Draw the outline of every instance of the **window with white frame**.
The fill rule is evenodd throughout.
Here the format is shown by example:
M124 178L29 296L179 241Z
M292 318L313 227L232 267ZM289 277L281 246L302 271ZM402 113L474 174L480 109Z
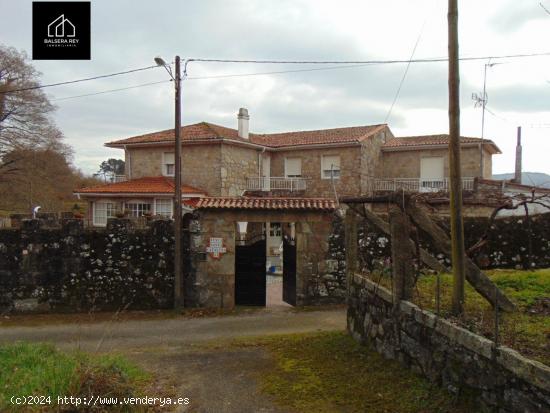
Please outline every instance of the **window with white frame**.
M151 213L152 207L151 203L141 202L129 202L125 203L125 210L127 210L130 217L140 217Z
M94 202L93 209L93 226L106 226L108 219L114 217L116 212L116 207L115 203L102 201Z
M173 203L172 199L156 199L155 202L155 214L158 215L169 218L173 217L172 216L172 209Z
M337 179L340 178L340 155L323 155L321 165L321 179L329 179L333 178Z
M175 174L175 156L173 152L164 152L163 155L163 175L168 176L174 176Z
M301 165L301 158L293 157L291 158L285 158L285 177L288 178L295 178L300 177L302 176Z

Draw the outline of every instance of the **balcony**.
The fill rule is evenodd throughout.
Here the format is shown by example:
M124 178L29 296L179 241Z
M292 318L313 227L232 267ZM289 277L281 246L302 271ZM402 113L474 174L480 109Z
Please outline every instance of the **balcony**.
M250 191L277 191L277 190L294 192L297 191L302 191L306 190L306 178L267 177L248 177L247 182L246 189Z
M390 192L403 190L407 192L448 192L450 187L450 178L444 178L441 180L428 180L417 178L381 178L372 180L372 191L379 192ZM466 191L474 191L474 178L470 177L462 178L462 189Z
M114 175L113 180L114 183L127 181L127 179L126 175Z

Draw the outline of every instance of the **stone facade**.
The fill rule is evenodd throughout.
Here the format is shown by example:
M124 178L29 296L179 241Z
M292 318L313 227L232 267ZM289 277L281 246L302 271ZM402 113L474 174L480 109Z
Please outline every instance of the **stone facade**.
M480 404L480 411L500 413L536 413L550 411L550 367L522 356L515 351L506 347L495 348L494 343L433 314L407 301L393 302L391 292L364 277L356 274L350 280L348 304L347 327L350 334L361 343L368 343L386 358L396 360L453 393L466 392L475 395Z
M220 196L240 196L246 188L247 178L258 176L258 162L259 150L232 145L222 144L221 151L220 177L221 181L221 187Z
M222 144L210 144L208 145L184 145L182 148L182 177L183 183L203 190L209 195L214 196L218 196L222 194L222 181L221 177L222 155ZM133 179L144 177L157 176L163 175L163 153L168 152L173 152L173 146L153 146L149 147L132 148L128 150L129 156L126 157L126 176Z
M427 157L444 157L444 176L449 178L449 162L447 149L426 149L424 150L412 150L386 151L382 152L382 177L387 178L420 178L420 158ZM480 175L479 166L480 156L478 147L464 147L461 152L462 177L475 177ZM486 149L484 155L484 177L491 178L492 174L492 156Z
M345 299L345 259L343 251L343 241L341 219L331 213L307 211L296 212L290 211L238 211L200 210L195 213L196 219L200 224L200 231L194 234L191 254L204 257L196 262L194 277L196 304L201 307L219 307L230 308L234 307L235 279L235 236L237 222L261 223L270 222L280 222L284 225L292 222L296 222L296 299L298 306L328 303L343 303ZM221 237L227 252L217 259L205 253L210 237Z

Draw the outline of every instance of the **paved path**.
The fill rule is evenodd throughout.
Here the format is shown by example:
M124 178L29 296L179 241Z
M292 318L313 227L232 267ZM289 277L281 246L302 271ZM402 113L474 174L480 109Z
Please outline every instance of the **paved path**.
M255 337L275 334L302 333L318 331L343 330L345 326L345 309L341 308L318 311L298 311L282 307L238 315L188 319L184 318L157 320L69 324L48 325L37 327L0 327L0 342L12 342L18 340L52 342L62 348L121 352L150 371L156 372L157 384L149 396L165 394L168 388L175 397L189 397L190 405L175 411L191 413L287 413L287 410L277 405L266 395L261 392L259 383L262 374L273 368L273 360L264 347L223 347L224 340L242 337Z

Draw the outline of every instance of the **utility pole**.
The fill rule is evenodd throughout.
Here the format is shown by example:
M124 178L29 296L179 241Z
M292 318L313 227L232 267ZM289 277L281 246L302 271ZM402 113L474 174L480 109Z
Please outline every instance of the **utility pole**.
M175 141L175 151L174 156L175 170L174 201L173 199L175 248L174 257L174 309L178 310L184 307L183 275L182 274L182 175L181 146L181 81L180 56L175 56L175 77L170 67L161 57L155 57L154 60L157 65L164 67L174 82L175 88L175 127L174 131Z
M452 310L455 315L463 314L465 274L465 258L464 235L462 212L462 184L460 154L460 112L459 89L459 57L458 34L458 9L457 0L448 0L448 37L449 71L448 87L449 91L449 152L450 174L450 197L451 231L452 259L453 281Z
M182 287L183 282L182 269L182 176L181 153L181 81L180 56L176 56L175 59L175 149L175 186L174 209L174 232L175 236L174 273L174 308L178 310L184 307L184 297Z

